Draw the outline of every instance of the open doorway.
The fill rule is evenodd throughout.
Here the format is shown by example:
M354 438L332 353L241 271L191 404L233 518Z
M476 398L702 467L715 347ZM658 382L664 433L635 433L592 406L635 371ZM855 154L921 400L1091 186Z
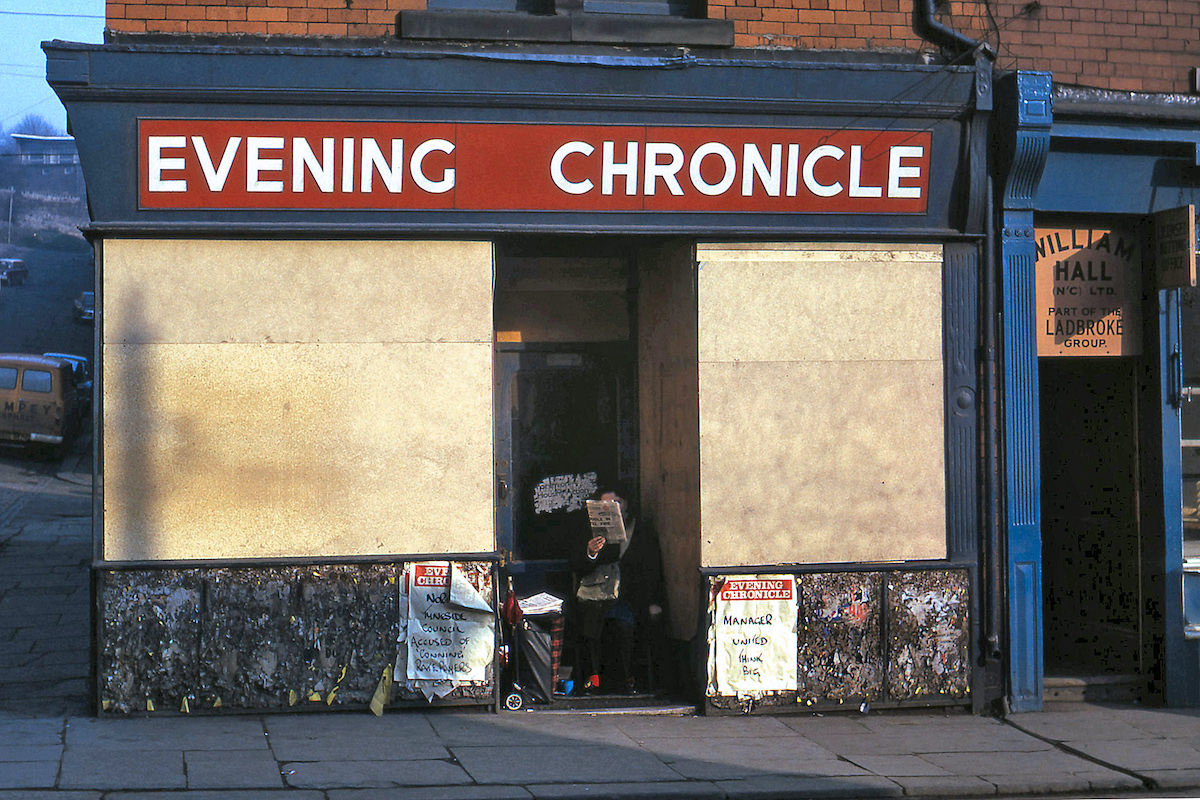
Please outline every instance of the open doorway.
M562 602L561 613L534 614L520 635L543 639L547 664L538 664L542 677L526 674L525 682L552 687L531 692L531 700L571 706L634 705L659 701L670 682L664 676L666 582L653 509L643 508L642 440L660 422L644 420L646 410L639 384L645 379L658 386L658 367L641 356L639 342L639 261L637 248L621 241L542 239L497 244L495 280L497 532L516 595L526 599L544 592ZM587 558L587 540L592 537L584 503L608 489L618 492L631 519L631 535L617 557L619 580L615 598L585 607L578 590L596 567ZM527 658L541 658L521 648Z
M1043 548L1043 606L1045 671L1048 678L1084 679L1094 686L1136 685L1143 670L1141 620L1142 599L1140 534L1137 357L1115 358L1042 358L1039 363L1039 387L1041 408Z

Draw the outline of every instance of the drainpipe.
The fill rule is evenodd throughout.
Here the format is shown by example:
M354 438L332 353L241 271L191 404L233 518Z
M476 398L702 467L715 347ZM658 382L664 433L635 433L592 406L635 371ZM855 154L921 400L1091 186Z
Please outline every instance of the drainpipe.
M991 55L991 48L985 43L974 40L955 30L941 23L936 19L934 6L936 0L914 0L913 25L914 32L923 39L959 55L979 48Z

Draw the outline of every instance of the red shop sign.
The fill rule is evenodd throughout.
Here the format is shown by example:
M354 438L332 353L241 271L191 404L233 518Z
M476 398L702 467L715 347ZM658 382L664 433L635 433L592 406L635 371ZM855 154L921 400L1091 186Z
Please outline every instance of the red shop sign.
M631 211L918 214L926 211L931 142L929 131L617 126L469 123L409 123L353 121L139 120L139 204L146 209L277 209Z

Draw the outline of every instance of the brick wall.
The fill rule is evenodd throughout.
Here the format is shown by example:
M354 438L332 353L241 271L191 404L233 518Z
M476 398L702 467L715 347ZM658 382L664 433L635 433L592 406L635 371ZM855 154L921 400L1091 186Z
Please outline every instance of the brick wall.
M952 0L939 20L971 37L987 41L997 50L1000 67L1051 70L1059 83L1123 90L1187 92L1189 69L1200 64L1200 0L990 0ZM130 0L107 2L108 31L124 33L242 34L329 37L381 37L394 35L397 11L424 8L426 0ZM933 50L912 32L913 0L709 0L709 17L733 21L736 47L761 48Z
M975 38L983 38L997 48L1000 66L1050 70L1058 83L1122 90L1157 92L1188 92L1189 70L1200 65L1200 0L992 0L990 18L983 2L952 2L947 21Z
M396 13L400 10L425 7L425 0L227 0L128 0L122 2L110 0L106 5L107 31L123 33L173 33L203 35L238 34L330 37L381 37L394 35Z

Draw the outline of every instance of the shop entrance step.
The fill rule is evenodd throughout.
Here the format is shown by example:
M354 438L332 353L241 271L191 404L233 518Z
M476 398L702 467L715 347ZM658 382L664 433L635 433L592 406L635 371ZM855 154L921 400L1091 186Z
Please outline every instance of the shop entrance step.
M1043 700L1049 702L1137 702L1140 698L1140 691L1144 681L1141 676L1134 674L1105 674L1092 676L1045 676L1043 683Z

